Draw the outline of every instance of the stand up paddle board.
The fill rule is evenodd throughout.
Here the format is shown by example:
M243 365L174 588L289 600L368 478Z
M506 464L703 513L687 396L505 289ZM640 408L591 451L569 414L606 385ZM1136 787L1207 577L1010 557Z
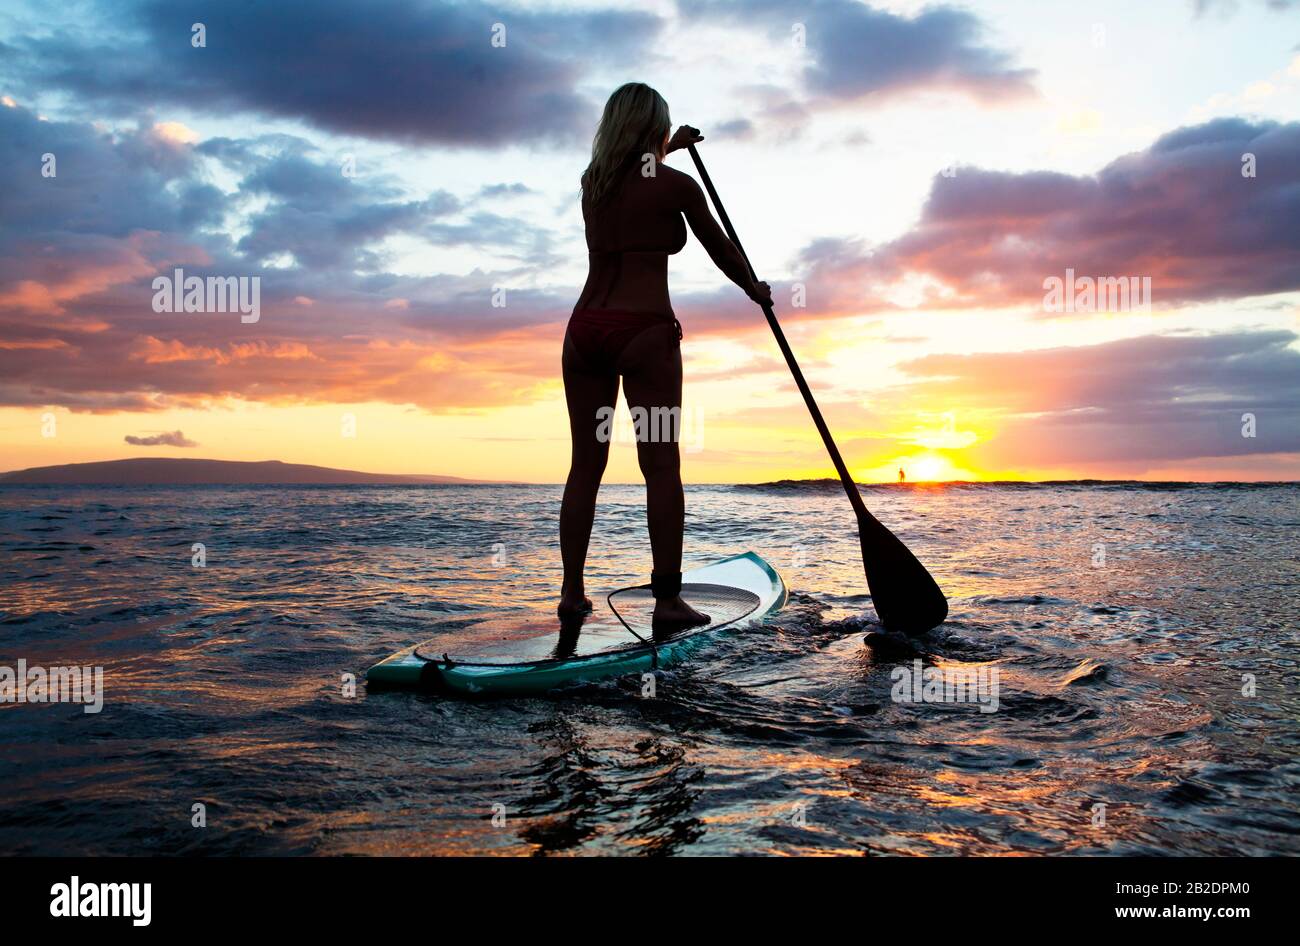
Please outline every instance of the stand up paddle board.
M649 672L680 661L715 631L735 632L756 624L780 609L788 598L782 577L759 555L749 552L683 573L682 599L710 617L709 623L666 634L653 632L651 621L654 601L648 586L622 589L595 603L595 610L580 623L562 624L559 619L512 615L481 618L401 651L370 668L366 677L370 685L422 688L455 695L496 695L543 693L556 688L624 674Z

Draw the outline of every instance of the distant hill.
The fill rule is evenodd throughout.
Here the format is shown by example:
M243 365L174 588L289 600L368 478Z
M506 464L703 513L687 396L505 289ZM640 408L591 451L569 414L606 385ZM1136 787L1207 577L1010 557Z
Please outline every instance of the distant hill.
M275 461L251 462L180 458L134 458L128 459L37 467L0 474L0 485L179 485L202 484L220 485L289 484L339 485L356 484L389 485L418 484L469 484L485 482L438 475L408 475L378 474Z

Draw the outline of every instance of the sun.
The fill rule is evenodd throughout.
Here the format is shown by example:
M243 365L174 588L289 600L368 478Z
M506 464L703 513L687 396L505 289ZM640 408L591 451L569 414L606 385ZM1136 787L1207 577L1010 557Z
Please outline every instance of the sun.
M904 469L910 479L917 481L933 481L950 479L953 471L953 466L946 458L932 454L926 454L911 460L910 468L905 466Z
M941 453L927 451L918 454L898 456L877 466L859 471L859 478L865 482L898 482L900 469L903 474L902 482L913 483L928 482L977 481L983 478L979 473L956 463L949 457Z

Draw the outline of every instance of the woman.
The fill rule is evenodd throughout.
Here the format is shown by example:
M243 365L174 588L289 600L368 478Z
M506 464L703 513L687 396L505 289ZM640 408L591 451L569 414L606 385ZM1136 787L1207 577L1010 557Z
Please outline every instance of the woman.
M558 611L563 619L591 610L583 576L598 490L609 452L608 417L616 401L621 375L629 408L654 418L679 418L682 392L681 329L669 301L666 259L686 245L686 221L719 269L757 302L770 303L770 287L751 278L745 260L711 215L703 192L693 178L661 163L667 154L702 140L697 129L682 125L670 139L670 112L664 99L646 84L629 83L616 90L607 103L594 137L591 162L582 176L582 205L589 256L589 276L570 319L564 342L562 364L572 440L572 457L559 520L564 579ZM638 429L638 461L647 485L647 513L653 560L654 624L683 626L708 622L708 618L680 598L684 510L678 442L679 423L666 432L650 423Z

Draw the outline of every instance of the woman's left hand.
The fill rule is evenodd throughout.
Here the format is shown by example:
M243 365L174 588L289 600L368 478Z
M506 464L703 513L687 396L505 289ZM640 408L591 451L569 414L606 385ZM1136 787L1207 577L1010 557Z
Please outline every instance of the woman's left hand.
M676 150L684 149L690 145L705 140L698 129L688 125L680 125L668 143L665 153L670 153Z

